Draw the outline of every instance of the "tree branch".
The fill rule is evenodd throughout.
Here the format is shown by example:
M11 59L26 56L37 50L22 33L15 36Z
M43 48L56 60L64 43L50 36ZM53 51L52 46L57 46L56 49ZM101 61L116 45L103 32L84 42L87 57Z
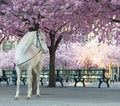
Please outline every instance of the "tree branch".
M5 35L0 41L0 45L2 42L5 38Z
M0 12L1 15L5 15L5 12Z
M94 0L97 2L99 2L99 0Z
M71 21L69 21L65 23L58 28L55 32L55 34L63 27Z
M37 16L38 19L43 19L46 18L39 13Z
M44 32L48 33L49 35L50 33L50 29L46 27L43 28L45 29L41 28L41 29L45 31Z
M55 51L56 51L59 44L63 37L64 36L60 35L57 40L55 44Z
M119 23L120 21L120 20L110 18L111 22L114 22Z

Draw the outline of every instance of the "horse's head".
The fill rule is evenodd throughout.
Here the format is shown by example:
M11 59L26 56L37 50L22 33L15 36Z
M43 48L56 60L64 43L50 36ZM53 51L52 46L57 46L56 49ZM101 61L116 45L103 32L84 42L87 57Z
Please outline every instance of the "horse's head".
M44 34L45 33L40 32L36 32L36 41L34 43L37 48L41 48L40 49L43 53L47 53L48 52L48 48L46 42L46 38Z

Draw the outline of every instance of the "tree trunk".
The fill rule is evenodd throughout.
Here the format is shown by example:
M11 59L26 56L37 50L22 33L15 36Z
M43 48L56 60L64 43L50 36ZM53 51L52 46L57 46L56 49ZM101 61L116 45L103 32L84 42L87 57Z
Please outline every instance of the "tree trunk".
M32 83L32 94L36 94L37 86L37 77L36 73L32 70L32 74L33 78Z
M55 52L51 53L50 54L50 67L49 80L49 87L55 87L56 86L55 77Z
M56 32L55 34L53 30L53 33L51 30L49 36L50 34L51 44L49 47L50 59L50 67L49 80L49 86L51 87L55 87L56 85L55 76L56 78L55 73L55 53L57 49L58 45L60 42L62 38L62 36L59 36L57 40L55 42L55 36Z

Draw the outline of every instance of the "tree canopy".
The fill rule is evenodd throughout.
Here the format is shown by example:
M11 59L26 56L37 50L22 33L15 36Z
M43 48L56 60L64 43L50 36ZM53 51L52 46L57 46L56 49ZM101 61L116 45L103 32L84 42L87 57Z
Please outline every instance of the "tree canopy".
M10 35L23 36L26 31L31 30L35 30L40 28L49 34L50 33L57 33L56 36L62 35L65 39L66 40L67 40L71 37L73 38L70 40L84 40L88 33L93 32L94 36L98 36L99 40L104 42L106 38L110 44L112 38L116 40L116 44L120 43L119 30L120 24L119 26L120 18L119 12L120 8L120 2L116 0L73 0L39 0L41 1L35 0L1 0L0 3L0 10L1 8L0 17L0 29L4 30L6 34L4 35L8 36ZM78 35L75 38L74 35Z

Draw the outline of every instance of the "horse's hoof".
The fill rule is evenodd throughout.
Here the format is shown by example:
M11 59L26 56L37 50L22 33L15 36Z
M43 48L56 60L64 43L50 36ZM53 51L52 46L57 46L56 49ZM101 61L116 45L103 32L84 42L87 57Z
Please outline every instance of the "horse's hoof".
M14 100L19 100L19 97L15 97Z
M31 98L32 97L27 97L27 100L30 100Z
M40 97L40 95L35 95L38 97Z

